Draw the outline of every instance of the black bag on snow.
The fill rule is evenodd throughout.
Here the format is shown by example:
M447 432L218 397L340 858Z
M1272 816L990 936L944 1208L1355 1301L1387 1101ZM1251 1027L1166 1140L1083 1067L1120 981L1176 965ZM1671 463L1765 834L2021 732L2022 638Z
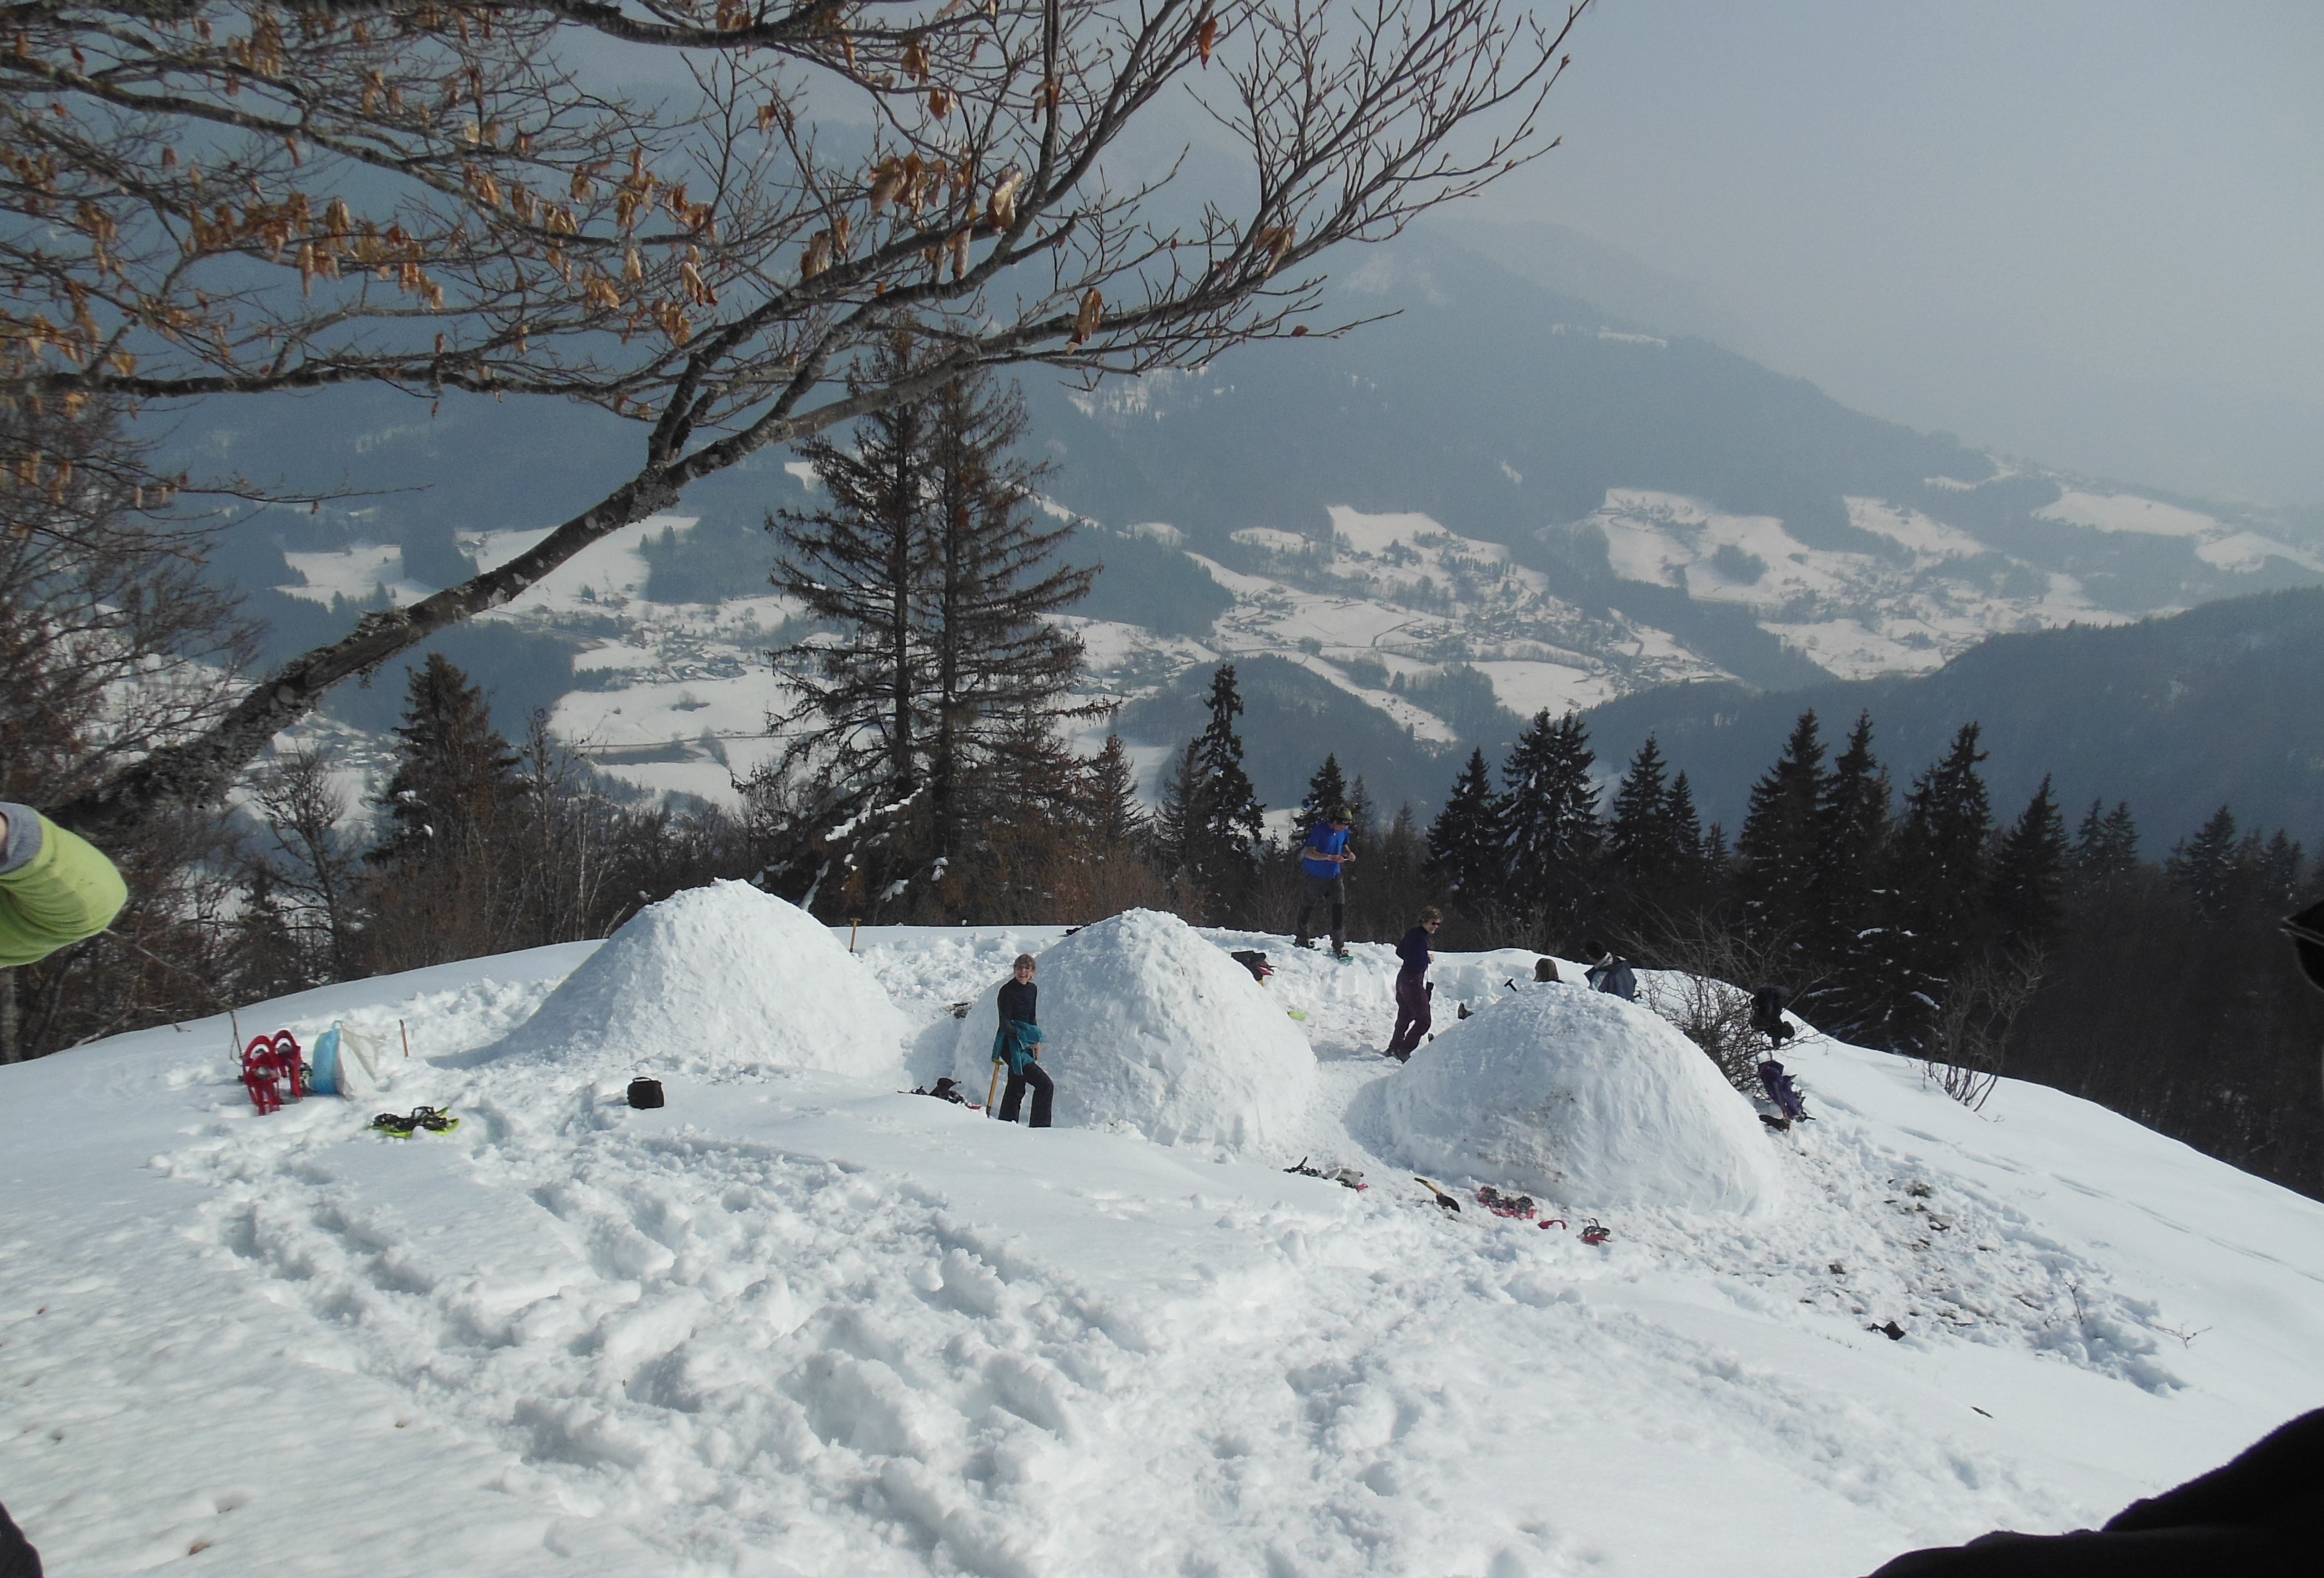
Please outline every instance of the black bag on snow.
M1787 988L1767 984L1753 992L1749 1022L1752 1029L1768 1036L1773 1043L1778 1046L1796 1033L1784 1019L1784 1010L1790 994Z

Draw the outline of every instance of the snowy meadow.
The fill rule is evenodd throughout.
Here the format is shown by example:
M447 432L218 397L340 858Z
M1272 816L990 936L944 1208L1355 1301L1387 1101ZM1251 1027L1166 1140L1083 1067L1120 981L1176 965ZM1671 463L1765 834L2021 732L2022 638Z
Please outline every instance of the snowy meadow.
M1530 953L1442 955L1435 1039L1404 1066L1387 1061L1393 953L1360 944L1351 963L1139 911L1087 928L868 928L855 942L741 884L719 884L650 909L613 937L334 986L240 1010L239 1032L371 1030L392 1048L378 1094L252 1110L222 1018L135 1033L0 1072L0 1496L58 1573L123 1573L186 1560L239 1573L1263 1574L1862 1573L1897 1551L1985 1531L2076 1527L2210 1466L2324 1395L2324 1207L2048 1089L2005 1080L1980 1112L1950 1102L1910 1062L1804 1034L1785 1055L1816 1121L1779 1133L1650 1010L1532 977ZM1060 1127L1032 1131L907 1091L948 1074L984 1096L996 988L1019 950L1037 953ZM374 1111L448 1106L458 1129L395 1140L366 1128ZM1532 1195L1534 1217L1494 1215L1476 1197L1480 1185ZM664 1082L665 1108L628 1106L634 1075ZM1228 955L1251 947L1277 966L1263 985ZM1362 1190L1286 1167L1360 1170Z

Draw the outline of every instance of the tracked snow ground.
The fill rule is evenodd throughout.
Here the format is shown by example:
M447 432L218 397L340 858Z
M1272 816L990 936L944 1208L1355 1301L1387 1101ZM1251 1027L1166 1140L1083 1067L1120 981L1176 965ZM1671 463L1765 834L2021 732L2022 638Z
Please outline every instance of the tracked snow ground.
M333 988L243 1011L244 1030L355 1022L410 1032L391 1101L454 1105L458 1132L393 1141L364 1132L368 1112L320 1099L260 1119L229 1078L224 1021L126 1036L0 1073L0 1493L60 1573L124 1573L188 1558L239 1573L1259 1574L1860 1573L1896 1549L1998 1527L2069 1527L2200 1469L2324 1396L2324 1210L2054 1092L2006 1083L1978 1115L1949 1103L1902 1061L1815 1040L1790 1055L1820 1122L1762 1140L1784 1184L1781 1205L1752 1215L1544 1199L1559 1218L1601 1217L1612 1241L1435 1204L1402 1167L1352 1139L1344 1116L1365 1090L1404 1075L1374 1053L1388 1030L1389 950L1360 945L1346 965L1266 937L1206 933L1213 946L1266 948L1280 971L1260 992L1307 1038L1316 1061L1313 1105L1264 1160L1092 1128L1033 1132L834 1073L760 1066L671 1074L663 1111L622 1105L622 1070L468 1057L519 1026L593 950L583 944ZM956 1042L954 1017L1054 928L866 931L856 955L929 1050ZM1440 1029L1531 976L1530 954L1440 960ZM1302 1158L1367 1171L1365 1192L1277 1170Z

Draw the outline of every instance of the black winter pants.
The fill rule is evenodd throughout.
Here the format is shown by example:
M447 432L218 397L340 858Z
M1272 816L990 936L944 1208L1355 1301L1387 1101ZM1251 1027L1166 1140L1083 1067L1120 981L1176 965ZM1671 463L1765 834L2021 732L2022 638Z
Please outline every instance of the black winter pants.
M1012 1073L1008 1077L999 1114L1001 1121L1013 1123L1018 1121L1022 1099L1028 1085L1033 1093L1029 1127L1052 1127L1052 1110L1055 1084L1038 1063L1028 1063L1022 1074Z
M1432 986L1422 976L1399 974L1394 989L1398 1012L1394 1034L1387 1048L1389 1056L1407 1060L1432 1027Z

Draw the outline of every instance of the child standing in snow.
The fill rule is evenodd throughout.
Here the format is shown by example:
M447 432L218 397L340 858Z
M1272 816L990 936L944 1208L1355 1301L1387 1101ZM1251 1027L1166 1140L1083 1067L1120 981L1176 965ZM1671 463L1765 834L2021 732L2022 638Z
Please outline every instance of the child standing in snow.
M1421 909L1417 923L1397 946L1401 964L1395 988L1397 1013L1397 1027L1387 1053L1399 1061L1406 1061L1433 1024L1430 1000L1433 989L1425 978L1434 958L1429 945L1442 922L1441 911L1433 906Z
M1347 847L1350 836L1350 817L1343 807L1333 805L1310 831L1301 852L1301 867L1307 884L1307 896L1296 924L1296 946L1304 948L1313 946L1308 922L1316 903L1321 900L1329 903L1333 956L1343 960L1348 957L1344 943L1344 891L1342 868L1357 858Z
M1013 978L1000 988L998 995L999 1024L994 1047L994 1061L1005 1063L1010 1073L998 1116L1004 1121L1015 1123L1028 1086L1033 1091L1029 1127L1052 1127L1054 1082L1038 1065L1043 1034L1037 1021L1038 988L1034 981L1038 963L1030 954L1020 954L1014 964Z

